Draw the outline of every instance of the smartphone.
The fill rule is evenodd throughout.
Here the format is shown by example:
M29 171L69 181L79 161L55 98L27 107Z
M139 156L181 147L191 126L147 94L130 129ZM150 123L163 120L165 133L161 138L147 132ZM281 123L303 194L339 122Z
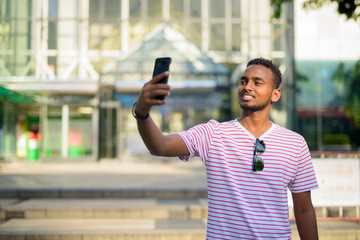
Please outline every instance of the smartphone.
M166 57L162 58L157 58L155 61L155 63L153 73L153 77L154 77L160 74L169 70L170 69L171 59L170 57ZM158 83L168 83L168 77L164 77L166 78L161 79ZM165 98L165 96L157 96L156 99L164 100Z

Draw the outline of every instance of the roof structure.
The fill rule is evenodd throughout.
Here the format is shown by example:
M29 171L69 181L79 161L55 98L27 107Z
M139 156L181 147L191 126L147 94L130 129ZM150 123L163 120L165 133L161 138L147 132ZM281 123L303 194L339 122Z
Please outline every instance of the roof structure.
M196 45L175 29L164 24L161 24L148 34L145 37L143 41L137 44L124 54L118 61L111 63L102 70L103 74L110 73L131 73L146 72L151 73L153 69L154 60L159 57L172 57L171 73L192 74L227 75L231 72L222 65L223 64L216 63L204 52Z
M219 83L218 79L228 78L231 72L221 64L214 62L211 57L204 52L196 45L175 29L164 24L161 24L152 31L146 35L143 41L134 46L117 60L111 63L104 68L101 75L106 79L112 79L111 82L114 82L115 89L120 92L130 92L139 90L145 81L151 80L155 59L159 57L172 57L172 62L170 67L172 87L180 89L197 88L214 89ZM139 79L139 74L141 74L143 79ZM138 77L131 77L132 74L136 75Z

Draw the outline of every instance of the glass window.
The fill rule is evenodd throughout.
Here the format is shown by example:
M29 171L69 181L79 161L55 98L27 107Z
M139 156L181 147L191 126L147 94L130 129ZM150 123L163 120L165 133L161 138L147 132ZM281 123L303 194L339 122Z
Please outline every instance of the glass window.
M69 143L68 150L68 154L69 158L73 158L85 156L91 156L93 152L92 153L93 145L93 131L89 131L89 129L92 129L92 116L93 108L86 106L82 106L80 107L71 107L70 109L68 138L69 138L68 145Z
M91 0L90 5L90 12L89 35L89 48L96 50L121 50L121 26L120 22L121 4L121 0L106 0L108 1Z
M344 62L334 61L296 61L296 80L298 93L297 96L297 114L299 121L299 131L308 141L310 150L339 151L346 151L350 150L359 151L360 140L358 136L360 135L360 127L353 112L348 109L354 109L356 102L352 101L351 96L355 96L359 97L359 92L353 87L354 82L359 81L353 74L354 62L348 61Z
M232 4L231 8L232 14L232 18L240 18L241 16L241 4L240 0L232 0Z
M224 18L225 16L225 1L221 0L211 0L209 1L210 7L210 18Z
M57 17L60 18L78 18L79 16L79 0L57 0L58 8L58 13Z
M89 14L90 20L94 21L98 21L115 20L120 19L121 13L121 0L108 0L104 1L96 0L90 0L89 10Z
M162 16L162 0L148 0L148 6L147 4L148 10L148 16L151 18L161 18Z
M190 30L189 37L193 42L199 46L201 46L202 38L201 23L191 23L190 26Z
M221 51L225 50L225 24L211 24L210 43L210 50Z
M118 139L116 122L117 124L117 113L116 109L108 108L103 108L101 109L100 110L100 132L99 151L100 157L105 158L115 158L116 156L116 151L118 143L117 139ZM87 132L85 128L83 128L83 135ZM91 148L91 143L90 141L87 145ZM89 122L88 127L92 128L91 127L91 122Z
M130 14L130 18L140 18L141 14L141 0L132 0L130 1L129 2Z
M90 0L89 7L89 18L92 19L96 19L100 17L100 4L99 0Z
M100 33L100 24L94 23L90 23L89 26L89 49L100 49L101 36Z
M241 24L232 24L232 50L235 51L239 51L241 47Z
M189 1L190 3L190 17L195 18L200 18L201 16L201 0L193 0Z
M11 24L11 20L9 20L1 19L1 33L0 37L1 43L1 49L10 49L10 39L11 33L10 35Z
M4 52L3 55L0 55L0 59L4 61L5 67L4 69L0 68L0 75L10 75L8 74L18 75L22 73L24 68L27 64L31 53L25 50L31 49L31 22L26 20L14 19L9 19L9 21L4 21L3 28L4 26L4 32L0 34L0 48L8 50L14 50L15 54L8 52Z
M78 22L76 21L59 21L57 24L57 29L58 33L57 38L58 36L57 43L57 48L62 50L65 49L71 49L76 50L78 47L78 33L79 35L78 26Z
M54 19L58 17L58 0L49 0L48 13L49 13L48 17L51 19Z
M141 41L143 38L145 34L145 27L143 23L139 21L130 21L130 26L129 33L130 37L129 35L130 46L132 46L137 43Z
M173 18L183 18L184 16L184 4L183 0L171 0L170 5L170 17Z
M286 39L286 29L287 27L283 24L273 24L273 34L274 38L273 45L273 50L276 51L282 51L286 45L287 44Z
M48 49L57 49L57 38L58 40L57 31L57 22L55 21L49 21L48 24Z
M49 67L53 72L56 76L57 72L57 57L51 56L49 57L48 58L48 63Z
M106 23L108 24L103 24L102 27L101 41L100 43L101 49L106 50L120 50L121 48L121 40L120 42L121 36L121 30L119 25L118 24Z
M45 130L44 128L45 136L43 139L43 153L45 157L60 157L61 155L62 144L61 139L62 134L61 133L61 128L57 127L62 125L61 118L61 107L57 107L49 106L48 109L47 122Z
M105 1L104 2L105 6L104 11L104 15L105 19L119 19L121 14L121 0L107 0Z
M101 24L95 23L90 23L89 42L89 48L99 50L99 49L106 50L120 50L121 48L121 34L120 27L118 24L108 23Z
M3 157L15 157L16 153L16 137L17 133L18 117L19 117L17 104L12 103L7 101L3 102L3 117L4 125L2 131L2 138L3 144L2 149Z

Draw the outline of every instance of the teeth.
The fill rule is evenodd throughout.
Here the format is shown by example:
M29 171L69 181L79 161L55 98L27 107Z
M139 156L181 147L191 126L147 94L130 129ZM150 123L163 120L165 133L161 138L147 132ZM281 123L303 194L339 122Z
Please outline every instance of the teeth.
M252 96L248 95L244 95L243 98L246 100L252 99Z

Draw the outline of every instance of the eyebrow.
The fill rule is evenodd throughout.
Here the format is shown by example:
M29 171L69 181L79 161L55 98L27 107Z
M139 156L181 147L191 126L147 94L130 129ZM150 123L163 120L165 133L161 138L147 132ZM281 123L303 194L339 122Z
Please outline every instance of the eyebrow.
M255 77L251 78L254 80L259 80L264 81L264 79L260 77ZM241 76L240 80L247 80L249 79L245 76Z

